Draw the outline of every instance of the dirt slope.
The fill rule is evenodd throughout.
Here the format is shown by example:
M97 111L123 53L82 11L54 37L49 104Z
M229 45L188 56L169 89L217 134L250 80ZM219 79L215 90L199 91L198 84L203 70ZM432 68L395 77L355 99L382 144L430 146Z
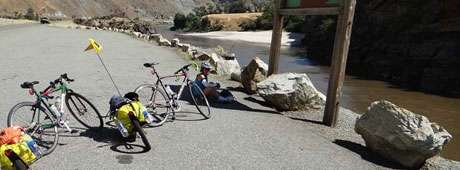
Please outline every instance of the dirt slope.
M192 8L211 2L211 0L128 0L69 0L0 0L0 15L13 15L18 12L21 13L25 13L28 8L31 8L38 13L42 15L61 17L70 17L74 16L78 17L99 16L109 15L115 12L125 12L130 17L144 17L167 18L174 15L177 11L186 12L190 12Z

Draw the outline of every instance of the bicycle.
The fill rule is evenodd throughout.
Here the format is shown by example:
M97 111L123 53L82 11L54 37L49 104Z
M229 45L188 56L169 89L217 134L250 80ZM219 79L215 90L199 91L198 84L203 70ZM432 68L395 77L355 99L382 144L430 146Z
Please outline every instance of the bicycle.
M206 96L198 85L194 81L190 79L188 74L189 68L192 64L185 65L177 71L173 75L160 77L154 66L160 63L145 63L144 67L151 69L152 76L156 77L157 81L153 84L145 84L141 85L134 90L139 96L140 101L144 104L146 108L152 109L151 114L156 121L151 123L150 126L159 126L163 124L167 121L170 115L172 120L175 120L175 113L180 110L181 106L178 101L182 96L185 86L187 86L190 95L194 104L199 112L205 119L209 119L211 116L211 112L209 103ZM180 80L180 77L183 77L182 82L178 91L179 92L174 92L167 86L163 83L163 79L173 77L177 77L176 81ZM165 111L161 111L162 108Z
M68 122L65 118L65 113L64 102L67 108L76 120L86 127L91 128L103 127L103 121L99 112L91 102L81 95L69 88L67 84L75 80L68 78L67 74L62 74L59 78L51 82L49 86L42 92L37 92L33 86L40 83L38 81L28 82L23 82L20 86L25 89L29 89L29 94L35 96L36 98L35 102L22 102L15 105L10 111L8 115L7 124L8 126L17 125L23 127L26 133L30 135L36 141L40 151L42 152L42 155L46 155L52 152L56 148L59 137L58 128L64 128L69 132L73 133L74 131L68 126ZM60 90L60 95L56 98L56 106L48 101L54 98L51 94ZM83 121L84 116L92 116L91 120L96 120L94 126L93 124L89 125L88 120ZM90 113L89 109L93 109Z

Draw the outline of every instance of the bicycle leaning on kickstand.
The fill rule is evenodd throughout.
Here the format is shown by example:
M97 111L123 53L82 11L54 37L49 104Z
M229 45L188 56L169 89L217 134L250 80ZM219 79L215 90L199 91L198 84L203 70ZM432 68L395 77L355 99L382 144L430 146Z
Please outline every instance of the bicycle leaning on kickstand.
M205 119L209 119L211 116L211 112L210 105L207 98L201 89L194 81L190 79L189 74L189 68L192 64L185 65L173 74L174 75L160 77L154 66L160 63L145 63L144 67L150 68L153 76L157 79L155 84L145 84L141 85L134 90L139 96L140 101L142 102L149 111L154 119L149 125L152 126L159 126L163 124L171 117L172 120L174 120L176 115L175 113L181 109L181 105L178 101L182 97L185 87L188 87L188 91L193 103L196 107L199 112ZM178 92L171 91L171 88L163 83L162 79L176 77L178 81L182 77L182 82L178 91Z
M37 81L21 83L21 88L29 89L29 94L35 96L36 100L33 102L22 102L15 105L10 111L8 115L7 124L9 126L17 125L23 127L25 132L35 140L42 155L46 155L52 152L57 146L59 135L58 128L64 128L69 132L74 132L74 130L69 127L66 117L64 103L66 107L77 121L88 128L94 128L103 127L103 121L99 112L89 100L74 91L68 87L68 83L73 82L73 79L68 78L67 74L62 74L59 78L51 82L49 86L42 92L37 92L33 86L40 83ZM53 92L61 92L57 97L51 96ZM56 103L52 103L50 100L55 99Z

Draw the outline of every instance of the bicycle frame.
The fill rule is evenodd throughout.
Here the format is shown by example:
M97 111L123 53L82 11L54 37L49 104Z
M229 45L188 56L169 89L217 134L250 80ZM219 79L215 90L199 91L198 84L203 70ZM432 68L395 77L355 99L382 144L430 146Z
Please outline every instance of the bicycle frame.
M187 72L184 72L173 75L160 77L158 73L154 67L150 67L152 68L151 74L155 76L156 76L157 80L155 84L155 86L157 89L160 84L161 86L166 93L167 96L169 100L176 100L181 98L182 94L183 91L186 85L191 81ZM165 86L162 80L167 78L171 78L174 77L177 79L180 79L180 77L183 77L182 82L180 86L180 88L176 96L176 98L168 93L166 91Z
M40 116L41 106L42 104L44 107L48 112L45 112L44 110L44 114L50 118L53 123L57 124L59 118L55 114L48 105L48 103L44 101L49 99L47 98L49 97L42 95L41 95L38 93L33 89L31 89L31 90L36 97L35 105L35 109L38 109L38 111L36 110L34 110L34 113L32 119L33 120L35 119L35 115L36 116ZM38 117L38 123L40 123L40 117ZM38 115L37 114L38 112Z
M64 101L67 94L67 93L72 90L67 86L67 84L63 82L60 82L58 87L56 88L52 88L48 90L43 93L44 96L47 96L56 92L60 91L60 101L59 111L61 114L62 115L58 118L60 119L64 117L65 113L65 104L64 106L65 101Z
M33 90L37 98L36 102L38 108L42 103L48 111L52 114L54 120L52 121L54 122L60 127L65 127L70 133L72 130L68 125L66 121L64 120L66 115L65 111L65 107L64 102L65 104L65 98L68 92L72 91L71 90L67 85L67 84L62 81L61 80L58 84L57 88L50 88L46 90L41 94L39 94L34 90ZM56 115L52 110L49 105L45 100L47 100L50 98L49 95L54 93L60 91L60 104L59 108L60 116Z

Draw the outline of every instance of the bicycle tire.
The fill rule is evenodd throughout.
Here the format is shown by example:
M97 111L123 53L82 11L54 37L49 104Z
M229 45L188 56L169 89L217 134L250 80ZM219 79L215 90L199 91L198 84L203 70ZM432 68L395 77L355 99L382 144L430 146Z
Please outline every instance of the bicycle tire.
M204 93L201 89L196 83L190 82L188 85L190 95L199 113L203 115L205 119L207 119L211 118L211 112L209 103ZM193 92L195 89L195 93ZM202 107L203 106L205 107Z
M103 120L101 115L95 106L87 99L83 96L79 94L74 92L71 92L66 95L65 100L66 105L68 109L73 116L77 121L83 125L88 128L102 128L103 126ZM93 127L93 125L89 125L87 121L83 121L82 118L84 115L88 115L88 108L84 103L85 101L94 111L97 117L96 122ZM74 105L76 110L78 110L78 114L77 115L70 105L70 101ZM79 104L84 107L82 109L78 108L78 102ZM96 118L96 117L92 117L92 118ZM72 99L75 98L76 100ZM83 110L84 112L80 111Z
M11 162L14 169L17 170L25 170L29 169L29 167L13 150L8 150L10 151L12 155L7 156L10 161Z
M140 134L141 139L145 146L145 152L149 151L151 148L151 146L145 134L145 132L141 125L140 124L139 120L136 118L130 118L133 125L133 130Z
M34 127L32 131L29 130L31 129L24 131L33 138L37 143L38 147L41 152L43 156L47 155L54 151L56 147L59 140L59 135L58 131L57 122L53 119L48 118L51 122L49 125L45 124L38 129ZM27 125L29 126L33 123L36 115L35 114L37 113L35 109L37 109L45 114L45 119L43 120L47 120L46 118L47 116L51 116L44 108L39 106L38 109L37 106L34 102L22 102L17 104L9 111L7 121L7 126L10 127L14 125L19 125L15 123L13 123L13 115L18 115L19 113L16 114L20 108L27 107L31 107L30 111L34 111L30 124ZM47 135L43 132L47 129L45 125L54 127L52 131L51 132L54 132L54 135L51 133L51 135ZM43 140L42 136L45 134L45 136L51 136L52 140L49 141ZM36 119L39 120L38 123L36 121L35 123L41 125L40 123L40 114L38 114ZM46 144L50 142L52 142L52 144L48 146ZM20 126L24 128L29 128L24 126L20 125ZM36 137L35 134L39 134L39 137ZM44 130L40 129L43 128Z
M17 170L27 170L29 169L27 165L21 160L19 159L14 159L16 160L10 161L13 163L13 167Z
M168 97L167 96L163 90L159 88L156 88L156 86L152 84L143 84L136 88L135 91L139 96L139 99L141 103L145 106L148 111L153 117L155 120L149 124L145 124L148 126L153 126L151 127L160 126L163 124L168 120L170 113L171 106L168 101L169 101Z

